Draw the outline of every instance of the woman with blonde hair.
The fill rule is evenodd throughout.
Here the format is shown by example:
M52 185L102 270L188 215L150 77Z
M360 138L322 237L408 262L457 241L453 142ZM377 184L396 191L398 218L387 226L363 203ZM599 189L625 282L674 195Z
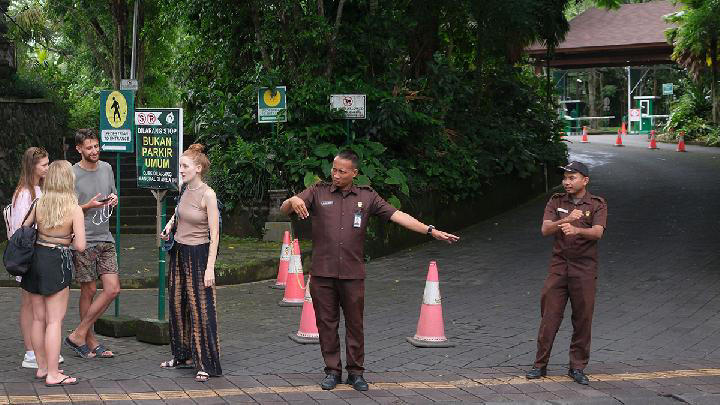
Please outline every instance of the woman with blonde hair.
M70 163L63 159L50 164L42 190L42 194L23 225L28 226L35 224L37 228L37 239L29 272L22 278L21 287L30 294L33 312L33 321L31 331L31 338L38 365L36 378L45 380L45 385L50 387L78 384L77 379L63 374L58 368L58 362L61 342L62 324L67 308L73 266L72 253L69 248L71 244L76 251L83 251L86 247L83 211L78 204L74 185L75 177Z
M173 359L162 363L161 368L193 368L193 363L196 371L196 381L205 382L211 376L218 376L222 374L219 358L219 341L217 329L215 280L214 270L219 240L219 214L216 193L202 180L209 168L210 164L201 144L192 144L179 159L183 188L175 213L160 236L168 241L170 230L175 229L175 242L170 254L169 297L169 310L170 342Z
M9 207L6 218L6 227L8 240L21 225L23 219L30 209L33 201L42 194L41 190L49 165L49 155L43 147L30 147L24 153L21 159L21 173ZM37 364L31 341L30 333L33 317L30 296L26 291L21 290L21 301L19 321L26 351L21 365L25 368L37 368ZM21 277L15 277L20 283ZM60 362L64 361L60 356Z

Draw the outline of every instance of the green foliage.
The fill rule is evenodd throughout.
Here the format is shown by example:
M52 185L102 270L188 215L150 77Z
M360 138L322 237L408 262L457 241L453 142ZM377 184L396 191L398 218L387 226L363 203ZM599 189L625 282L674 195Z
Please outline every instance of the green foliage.
M559 0L541 21L534 12L512 13L524 7L531 11L548 6L545 2L528 0L506 11L507 2L495 2L480 10L471 2L349 2L345 2L338 33L334 60L331 46L339 2L326 1L322 15L315 4L285 0L239 4L229 1L194 0L179 6L168 2L168 20L179 21L182 44L174 67L188 113L189 134L210 147L213 183L222 200L232 205L250 205L264 199L267 189L289 188L293 193L330 176L331 162L337 151L348 147L357 153L361 162L355 184L373 186L395 206L412 205L415 194L435 193L448 202L478 195L495 177L507 175L525 177L541 169L543 163L555 164L566 160L566 148L559 138L560 127L553 108L543 101L544 82L515 53L534 39L556 41L568 29L562 15L565 2ZM289 122L274 126L257 124L257 87L287 85L288 89ZM328 95L336 93L367 93L368 118L352 123L352 144L344 147L346 123L328 108ZM523 30L499 30L490 18L513 18Z
M45 98L48 90L37 81L16 74L7 79L0 79L0 97L17 98Z
M685 133L685 140L693 140L707 136L714 130L710 122L710 115L712 108L708 95L708 91L701 86L694 83L689 80L684 80L681 84L680 91L684 92L671 106L672 110L671 115L665 127L666 131L674 133L676 137L681 131Z
M666 32L666 36L673 45L673 59L688 70L689 75L697 82L701 82L709 77L709 87L711 91L712 121L716 124L720 124L720 102L717 95L718 69L720 62L720 0L680 0L676 2L682 4L681 10L666 17L667 21L676 26Z

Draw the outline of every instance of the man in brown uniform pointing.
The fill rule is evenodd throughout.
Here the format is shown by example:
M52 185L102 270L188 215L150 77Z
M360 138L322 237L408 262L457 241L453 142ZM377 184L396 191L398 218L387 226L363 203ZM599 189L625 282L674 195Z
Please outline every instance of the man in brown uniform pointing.
M602 238L606 226L607 214L607 205L603 198L590 194L586 189L589 179L589 170L582 162L572 162L566 166L560 168L564 170L563 185L567 193L554 194L546 205L541 231L544 236L555 235L549 272L544 284L541 295L541 320L537 341L537 352L534 367L525 375L529 379L536 379L546 375L546 370L555 337L561 323L568 297L571 303L573 332L570 350L570 358L568 375L577 383L587 385L589 381L583 370L588 364L591 340L591 329L594 307L597 272L597 241Z
M394 208L384 200L371 187L354 185L353 180L358 174L358 156L347 150L334 157L332 169L332 183L321 183L311 187L283 202L280 210L286 214L295 213L302 219L312 218L312 231L313 251L310 288L319 334L321 351L326 365L325 369L326 377L320 387L326 390L333 389L342 379L342 369L338 331L339 310L342 306L346 329L346 358L348 377L346 382L361 392L369 388L363 377L364 349L363 314L364 308L364 244L366 229L370 216L377 216L384 220L390 220L410 230L430 235L436 239L451 243L459 240L457 236L437 230L431 225L425 225L409 215Z

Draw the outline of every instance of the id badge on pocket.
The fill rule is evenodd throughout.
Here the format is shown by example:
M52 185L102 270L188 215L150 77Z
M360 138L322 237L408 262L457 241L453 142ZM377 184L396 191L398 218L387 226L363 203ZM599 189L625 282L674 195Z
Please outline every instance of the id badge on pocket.
M357 205L357 209L356 212L355 210L353 227L355 228L359 228L361 227L362 215L362 209L363 203L358 201Z

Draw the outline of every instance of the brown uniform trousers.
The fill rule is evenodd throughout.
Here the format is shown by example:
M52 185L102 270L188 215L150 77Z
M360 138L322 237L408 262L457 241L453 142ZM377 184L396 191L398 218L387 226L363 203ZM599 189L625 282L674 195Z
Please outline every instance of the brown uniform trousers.
M584 239L580 236L566 236L560 230L555 236L549 273L544 283L541 295L541 321L538 333L536 359L533 367L542 368L547 366L556 334L562 322L567 301L571 301L573 332L571 342L569 368L582 370L588 365L591 343L591 333L594 308L597 277L597 241ZM546 206L543 220L557 221L577 209L583 211L583 217L579 220L571 222L573 226L586 229L598 225L606 227L607 217L607 206L605 200L586 192L585 196L577 202L571 200L567 194L554 194Z
M364 327L363 323L364 301L364 279L341 279L325 277L313 276L310 283L310 288L319 334L321 352L326 365L325 370L326 374L342 375L342 368L338 330L340 314L340 308L342 308L346 331L345 341L346 351L346 368L349 374L363 374L364 354Z
M596 279L594 275L587 277L569 277L565 275L549 273L545 281L541 296L541 322L538 334L535 367L541 368L547 366L556 334L562 322L568 297L570 299L572 310L571 318L573 330L570 348L570 368L583 369L587 366L589 359L591 339L591 331L594 308L596 284Z

